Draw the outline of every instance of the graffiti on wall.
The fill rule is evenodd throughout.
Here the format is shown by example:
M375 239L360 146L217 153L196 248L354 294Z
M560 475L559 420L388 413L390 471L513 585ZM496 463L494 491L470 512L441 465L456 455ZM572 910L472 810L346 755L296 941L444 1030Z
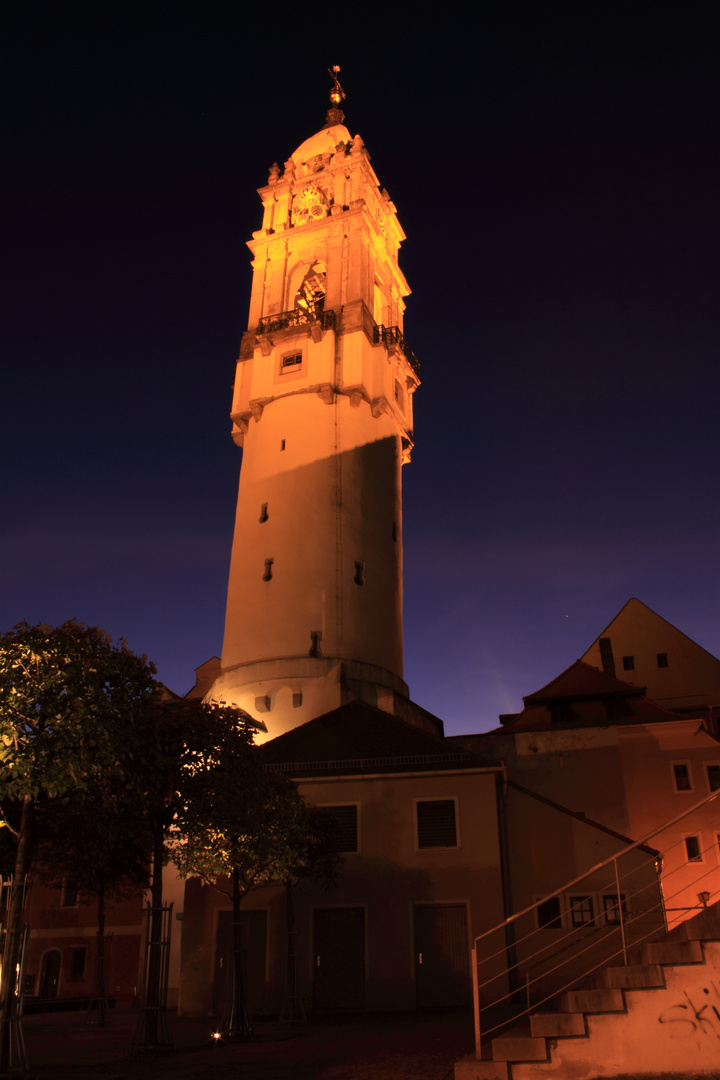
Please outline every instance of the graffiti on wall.
M678 1039L696 1038L701 1039L720 1040L720 991L715 981L710 981L709 985L694 993L692 998L687 991L683 991L686 1002L677 1003L663 1011L658 1018L660 1024L671 1025L671 1037Z

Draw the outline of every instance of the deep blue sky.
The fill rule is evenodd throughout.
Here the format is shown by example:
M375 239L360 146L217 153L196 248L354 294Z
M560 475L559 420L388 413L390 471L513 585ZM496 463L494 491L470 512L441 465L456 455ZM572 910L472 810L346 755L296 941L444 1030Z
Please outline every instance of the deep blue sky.
M485 3L476 6L479 27L428 4L371 5L353 10L274 3L248 15L239 3L25 3L8 6L4 99L9 109L4 168L1 629L23 620L56 623L72 616L103 627L155 661L161 679L181 694L193 683L193 668L221 648L227 571L240 455L228 437L231 384L249 296L249 236L261 221L256 187L324 120L329 64L341 63L348 127L362 136L408 236L400 257L411 288L404 326L424 378L416 397L416 450L404 476L406 678L415 700L444 718L448 733L485 729L577 658L630 596L637 596L716 655L720 653L719 448L720 94L716 53L720 7L703 2Z

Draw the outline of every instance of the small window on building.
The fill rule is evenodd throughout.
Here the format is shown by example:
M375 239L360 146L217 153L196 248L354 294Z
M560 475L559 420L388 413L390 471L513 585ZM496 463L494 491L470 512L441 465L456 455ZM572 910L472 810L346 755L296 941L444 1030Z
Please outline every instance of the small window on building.
M455 799L419 801L417 805L417 819L418 845L419 849L457 846L456 812Z
M621 915L623 921L627 919L626 894L619 894L605 894L603 897L603 907L605 922L607 924L619 924L621 920Z
M658 668L668 668L668 653L657 653L657 664Z
M399 380L395 378L394 390L395 400L399 408L404 411L404 394L402 386Z
M281 362L282 370L285 371L289 369L296 369L302 365L302 360L303 358L302 353L294 353L283 356Z
M329 806L321 808L332 818L334 827L332 835L332 843L335 851L342 853L353 853L358 851L358 805L348 805L346 806Z
M623 664L623 669L626 671L630 671L634 670L634 656L623 656L622 660Z
M303 698L302 692L293 692L293 708L299 708L302 706Z
M75 907L78 903L78 892L77 885L72 880L68 880L63 886L61 896L61 907Z
M261 506L261 511L259 519L260 523L265 523L268 519L268 504L264 502Z
M706 765L709 789L712 792L720 790L720 764L713 763Z
M365 581L364 576L365 563L356 561L355 564L355 573L354 580L355 584L360 585L364 585Z
M267 558L264 562L264 569L263 580L268 581L272 579L273 575L273 570L274 558Z
M543 901L537 906L537 919L539 928L556 929L561 929L561 911L560 898L556 896Z
M87 950L87 946L76 946L70 948L68 970L68 982L80 982L84 980L86 966Z
M674 785L675 792L688 792L693 790L691 771L689 762L676 762L671 765Z
M322 631L313 631L310 633L311 643L309 653L310 657L319 657L321 654L321 648L320 643L322 639Z
M684 837L686 857L686 862L703 862L700 844L700 838L696 835L689 835Z
M594 913L593 900L592 896L570 896L571 923L573 927L591 926L594 925Z
M282 438L280 448L283 452L286 448L286 440Z

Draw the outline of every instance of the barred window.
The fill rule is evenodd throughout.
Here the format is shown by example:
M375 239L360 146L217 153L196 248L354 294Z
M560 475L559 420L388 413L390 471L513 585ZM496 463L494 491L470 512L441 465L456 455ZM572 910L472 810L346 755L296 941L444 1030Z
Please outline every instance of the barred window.
M352 853L358 851L358 805L348 805L346 806L329 806L321 808L333 819L334 824L333 839L333 845L336 851L343 853Z
M423 801L417 803L417 816L418 848L457 847L456 808L454 799Z

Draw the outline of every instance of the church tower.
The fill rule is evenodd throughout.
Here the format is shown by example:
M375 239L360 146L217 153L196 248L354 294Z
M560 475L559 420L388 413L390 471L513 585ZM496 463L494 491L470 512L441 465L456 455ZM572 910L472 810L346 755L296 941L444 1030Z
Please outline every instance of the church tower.
M240 706L256 719L265 738L273 737L352 700L363 700L391 712L408 693L403 678L401 465L408 461L412 444L412 396L419 382L417 362L403 336L404 297L410 292L398 264L398 250L404 235L387 191L381 189L360 135L350 136L340 106L344 95L335 70L325 127L301 144L281 168L273 164L266 187L259 189L264 219L248 244L253 254L253 278L248 325L238 358L232 410L233 438L243 451L228 592L221 672L207 697Z

